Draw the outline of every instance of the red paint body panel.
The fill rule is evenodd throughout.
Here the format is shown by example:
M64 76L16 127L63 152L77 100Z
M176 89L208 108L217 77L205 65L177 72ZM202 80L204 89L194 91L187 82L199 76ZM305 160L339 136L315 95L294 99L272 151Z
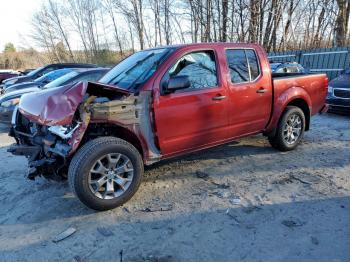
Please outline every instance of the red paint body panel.
M163 156L177 154L183 151L197 148L216 141L221 141L227 138L227 124L228 100L216 101L211 100L215 96L227 96L227 92L221 63L217 61L218 82L218 86L216 87L187 92L187 91L165 95L160 95L160 82L167 71L178 59L189 52L200 51L203 49L201 45L197 47L189 46L177 50L166 62L160 70L154 83L154 103L153 103L158 142ZM219 52L214 48L203 48L206 50L213 50L217 60L220 59Z
M254 48L260 62L261 70L260 76L255 81L248 83L233 84L230 80L229 71L227 71L227 79L230 96L229 111L229 123L230 127L229 134L229 138L240 136L257 132L264 130L268 122L271 113L273 94L273 87L271 84L271 71L263 49L255 46ZM258 93L256 92L261 89L265 89L266 93ZM228 64L227 66L224 68L228 68Z
M318 74L316 75L310 75L300 76L296 78L292 77L277 79L273 79L274 93L274 105L271 119L269 124L266 130L269 131L275 128L281 115L288 104L292 101L296 99L302 99L307 103L310 110L311 115L317 114L323 108L327 94L328 82L326 76Z
M87 83L79 83L73 86L69 85L57 88L49 89L37 92L26 94L20 99L19 109L22 114L27 118L42 125L52 126L55 125L66 125L71 123L74 115L86 91Z
M294 99L302 99L309 105L312 115L316 113L324 106L327 90L326 75L309 75L272 79L271 71L265 50L258 45L250 44L210 43L208 44L196 44L181 46L167 60L144 88L149 90L153 89L154 95L154 107L156 135L163 158L171 157L225 143L238 138L267 131L276 127L279 119L286 106ZM214 50L219 68L219 84L217 88L185 93L165 95L161 95L160 88L161 79L174 62L186 53L199 50ZM260 62L261 74L257 80L251 83L234 84L230 83L230 76L226 60L225 49L254 49ZM212 103L209 98L219 94L227 96L228 100ZM256 91L261 88L266 89L266 93L257 93Z

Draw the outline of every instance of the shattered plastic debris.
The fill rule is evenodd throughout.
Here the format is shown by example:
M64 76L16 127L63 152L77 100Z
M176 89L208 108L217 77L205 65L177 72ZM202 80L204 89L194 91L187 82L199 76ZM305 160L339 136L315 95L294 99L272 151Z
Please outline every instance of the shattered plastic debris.
M206 173L201 171L196 171L196 175L198 178L207 179L209 178L209 174Z
M238 224L236 225L240 224L240 222L237 217L237 216L231 213L230 210L231 209L227 209L225 213L227 214L225 215L227 215L236 223L234 224Z
M230 203L234 205L240 205L241 204L241 200L240 197L235 197L231 199L230 198Z
M294 218L287 220L283 220L281 223L287 227L291 228L303 226L305 223L300 220L296 218Z
M220 192L213 192L213 194L220 198L227 198L232 194L228 191L222 191Z
M296 181L297 181L303 184L308 185L316 184L320 182L321 178L318 176L306 173L290 173L286 175L278 180L273 181L272 184L280 184L282 185L294 183Z
M163 256L158 256L150 255L148 256L143 258L144 261L155 262L169 262L173 261L173 260L171 255Z
M71 227L69 228L56 236L52 241L55 243L59 242L65 239L74 234L77 230L75 228Z
M157 206L151 207L147 207L147 208L140 210L143 212L149 212L166 211L171 211L173 209L173 205L172 204L168 204L166 205Z
M113 236L114 234L111 230L105 227L97 227L97 231L102 235L106 237Z
M126 213L130 213L130 211L127 207L123 207L123 209L122 210Z
M222 189L226 189L230 188L230 185L228 183L224 183L220 184L222 183L217 183L213 181L212 180L212 184L216 185L218 188Z
M307 185L310 185L319 183L321 179L319 176L311 175L313 174L303 173L297 173L295 174L290 174L290 176L291 178L300 182Z
M77 128L79 128L80 124L79 122L74 128L70 129L68 127L60 126L50 126L48 130L52 133L62 138L62 139L66 139L70 138Z

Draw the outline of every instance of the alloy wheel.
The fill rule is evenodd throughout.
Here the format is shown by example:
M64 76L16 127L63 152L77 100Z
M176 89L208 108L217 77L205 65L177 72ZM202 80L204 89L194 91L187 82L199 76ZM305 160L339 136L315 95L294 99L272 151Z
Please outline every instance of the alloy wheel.
M125 155L120 153L111 153L107 154L100 158L93 164L89 174L88 181L90 189L95 196L101 199L113 199L118 197L122 195L130 186L132 182L134 174L134 168L132 163L129 158Z
M298 114L294 113L289 116L284 126L283 131L283 138L287 144L291 145L297 142L301 134L302 126L302 122L301 118Z

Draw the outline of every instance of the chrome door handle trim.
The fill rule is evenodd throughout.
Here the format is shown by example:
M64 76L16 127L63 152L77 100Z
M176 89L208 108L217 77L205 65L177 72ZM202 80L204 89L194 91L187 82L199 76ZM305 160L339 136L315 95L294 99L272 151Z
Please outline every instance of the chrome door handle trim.
M262 88L261 88L257 90L256 93L265 93L269 90Z
M223 100L227 97L225 96L216 96L211 99L213 100Z

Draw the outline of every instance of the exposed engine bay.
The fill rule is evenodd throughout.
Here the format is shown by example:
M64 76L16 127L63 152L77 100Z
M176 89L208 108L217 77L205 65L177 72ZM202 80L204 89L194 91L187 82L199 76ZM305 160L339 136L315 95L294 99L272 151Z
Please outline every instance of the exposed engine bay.
M61 179L65 177L68 169L69 163L75 152L86 142L100 136L113 135L128 139L142 154L147 165L159 160L161 156L155 141L154 132L152 128L151 95L151 91L145 91L135 94L117 88L96 83L80 83L70 87L64 87L38 92L35 96L32 94L22 97L19 107L14 112L10 134L17 142L7 150L15 155L25 155L28 160L28 178L33 180L37 176L43 176L50 179Z

